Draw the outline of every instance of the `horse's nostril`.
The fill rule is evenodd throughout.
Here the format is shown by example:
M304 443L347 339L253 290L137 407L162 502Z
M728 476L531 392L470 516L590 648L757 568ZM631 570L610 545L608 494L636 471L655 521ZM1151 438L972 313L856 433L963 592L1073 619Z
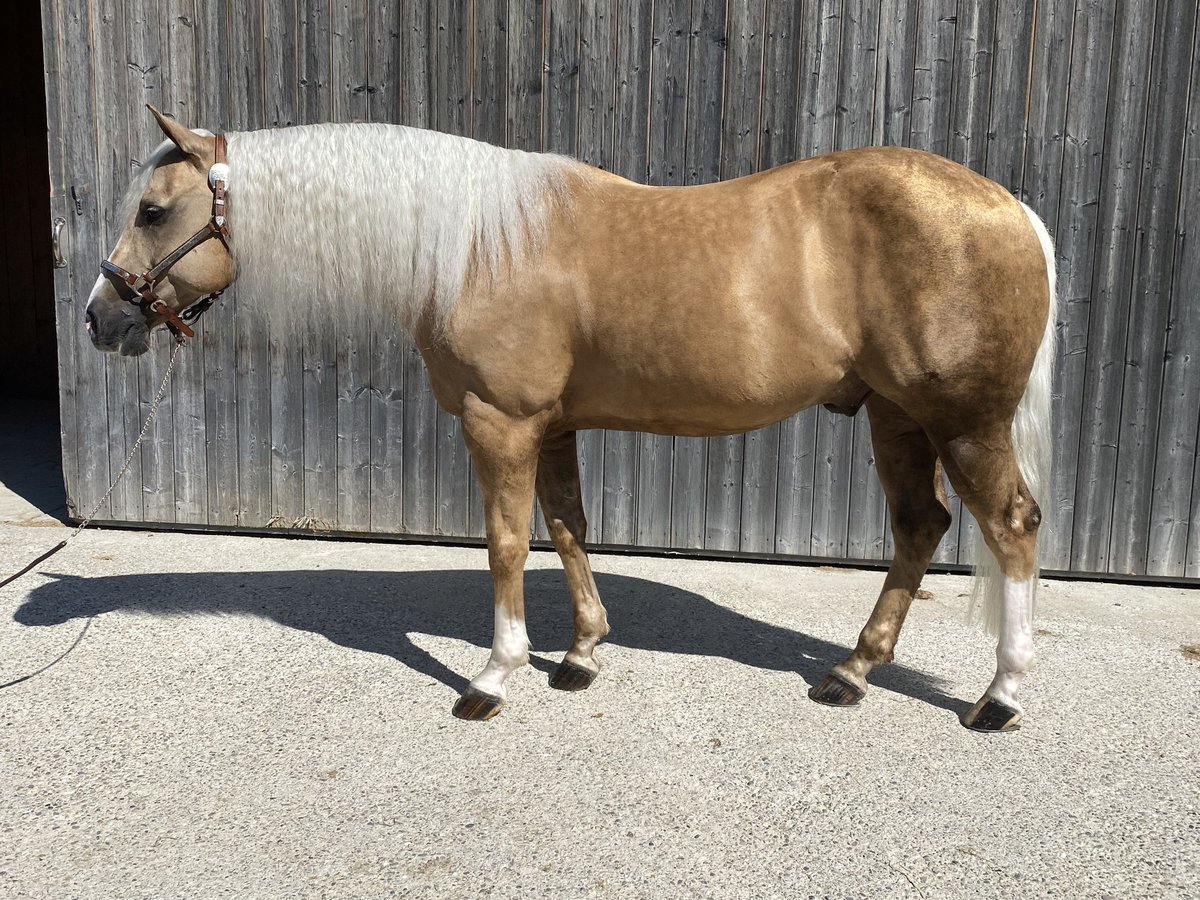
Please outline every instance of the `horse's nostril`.
M89 333L94 333L96 324L95 316L92 310L88 309L85 312L85 327Z

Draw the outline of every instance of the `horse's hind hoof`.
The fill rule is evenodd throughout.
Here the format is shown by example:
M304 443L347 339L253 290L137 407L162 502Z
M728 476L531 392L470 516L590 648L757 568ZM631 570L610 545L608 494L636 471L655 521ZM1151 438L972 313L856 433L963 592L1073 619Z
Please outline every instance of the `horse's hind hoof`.
M967 728L974 731L990 733L1010 732L1018 729L1022 713L1003 704L991 697L985 695L960 719L961 723Z
M858 704L865 697L865 692L852 684L831 673L824 678L820 683L810 689L808 693L809 698L818 703L829 706L846 707Z
M485 721L492 718L499 713L505 702L502 698L482 692L469 686L455 704L452 711L454 716L461 719L471 721Z
M589 687L596 677L596 673L564 659L549 679L549 685L553 688L560 690L573 692L582 691Z

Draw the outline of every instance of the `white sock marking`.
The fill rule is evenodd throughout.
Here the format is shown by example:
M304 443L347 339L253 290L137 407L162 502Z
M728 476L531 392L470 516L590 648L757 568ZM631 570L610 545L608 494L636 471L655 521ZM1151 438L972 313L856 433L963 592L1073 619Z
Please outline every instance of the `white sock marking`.
M494 640L490 659L482 672L471 681L471 686L482 692L504 699L506 695L505 682L510 674L528 662L530 648L524 619L510 616L498 605L495 610Z
M1035 583L1035 576L1020 582L1002 576L1002 606L1000 613L996 675L985 694L1016 710L1021 711L1017 696L1021 681L1031 665L1034 657L1032 630L1032 611Z

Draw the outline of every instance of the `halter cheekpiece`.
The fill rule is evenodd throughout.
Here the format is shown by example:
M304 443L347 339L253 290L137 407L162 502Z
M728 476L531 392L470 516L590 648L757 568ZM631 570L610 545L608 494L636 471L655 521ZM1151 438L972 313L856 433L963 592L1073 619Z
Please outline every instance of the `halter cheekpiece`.
M229 176L229 168L226 162L226 142L224 134L216 134L215 139L214 163L209 169L208 182L213 194L212 212L208 223L156 264L141 274L134 274L116 264L109 258L101 262L100 267L103 273L113 276L133 291L132 295L121 290L121 299L140 307L145 314L152 312L162 316L178 342L195 334L187 323L193 322L213 305L224 289L206 295L178 314L157 295L154 287L180 259L208 240L217 238L228 248L229 231L226 215L226 193Z

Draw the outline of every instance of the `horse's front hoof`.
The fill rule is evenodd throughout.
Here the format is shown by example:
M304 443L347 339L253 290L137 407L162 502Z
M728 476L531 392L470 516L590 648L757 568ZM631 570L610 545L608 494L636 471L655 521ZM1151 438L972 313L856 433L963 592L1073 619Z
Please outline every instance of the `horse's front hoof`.
M993 698L985 695L960 719L961 723L970 730L989 733L1001 733L1017 730L1023 713L1001 703Z
M596 673L564 659L549 679L549 685L553 688L560 690L573 692L582 691L589 687L596 677Z
M499 713L504 704L504 700L499 697L479 691L469 686L453 707L453 715L458 718L470 721L485 721L492 718Z
M818 703L829 706L845 707L857 705L865 696L865 692L854 685L831 673L824 678L820 683L810 689L808 693L809 698Z

